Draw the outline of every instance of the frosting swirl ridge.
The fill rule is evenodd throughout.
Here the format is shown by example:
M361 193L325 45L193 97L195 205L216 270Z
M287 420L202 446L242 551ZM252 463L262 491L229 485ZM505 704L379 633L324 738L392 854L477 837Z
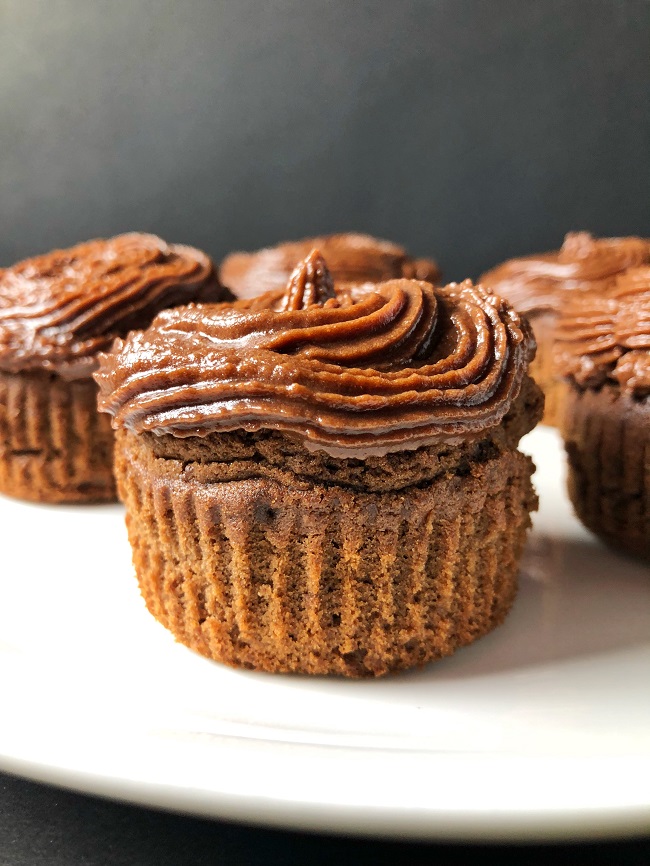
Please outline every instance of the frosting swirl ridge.
M650 394L650 266L628 269L618 277L603 295L578 293L565 301L557 327L557 362L563 374L572 378L582 387L598 387L609 380L618 382L623 391L639 396Z
M555 311L563 296L570 290L586 290L605 291L625 270L650 263L650 241L637 237L607 238L596 238L587 232L574 232L566 235L563 245L559 251L513 259L483 274L480 281L506 297L515 308L525 313L546 310Z
M500 422L517 395L535 345L528 325L497 295L467 281L440 289L422 281L398 279L378 284L326 291L328 277L322 259L314 252L296 270L285 293L271 292L254 300L220 305L193 305L161 312L146 331L133 333L102 357L96 379L100 387L100 409L114 415L113 426L184 437L234 429L273 429L300 436L307 446L339 456L356 457L414 448L438 440L478 434ZM304 277L309 270L318 284ZM304 285L302 298L296 287Z
M125 335L129 329L146 325L161 308L191 300L219 300L225 295L217 279L213 264L207 255L191 247L167 244L155 235L129 233L106 240L95 240L32 258L0 271L0 368L12 372L31 369L53 370L67 378L90 376L96 365L94 357L98 351L109 347L115 337Z

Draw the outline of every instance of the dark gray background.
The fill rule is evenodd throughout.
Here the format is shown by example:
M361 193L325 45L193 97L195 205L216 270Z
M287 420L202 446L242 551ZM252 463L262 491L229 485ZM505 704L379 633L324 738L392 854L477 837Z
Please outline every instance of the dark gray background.
M0 266L56 246L130 230L154 231L170 241L190 242L219 257L233 248L251 248L313 233L356 228L403 242L416 253L436 256L450 279L473 275L508 256L556 247L567 230L585 228L601 234L650 234L650 2L646 0L404 0L91 0L0 0Z

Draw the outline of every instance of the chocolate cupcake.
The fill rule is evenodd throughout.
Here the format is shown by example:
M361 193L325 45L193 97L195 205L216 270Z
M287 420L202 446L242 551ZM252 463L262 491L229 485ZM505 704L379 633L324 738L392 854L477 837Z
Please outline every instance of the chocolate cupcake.
M117 432L116 469L139 585L150 612L184 644L215 660L255 670L369 676L418 665L446 655L490 631L503 620L515 597L519 558L536 499L531 483L532 461L517 450L517 442L541 417L543 397L526 372L535 345L527 324L502 300L470 282L438 289L425 282L401 279L358 289L335 290L322 258L315 251L295 271L286 290L230 305L193 305L161 313L146 331L132 334L102 357L97 377L101 409L111 413Z
M585 232L567 234L563 246L559 251L513 259L483 274L480 281L508 300L519 312L527 315L533 327L538 347L537 355L531 366L531 374L540 385L545 393L545 410L543 422L556 427L560 424L567 388L555 364L554 349L558 311L567 297L578 290L596 294L605 290L627 269L650 262L650 242L636 237L597 239Z
M587 527L609 544L650 559L650 267L627 269L606 292L576 295L565 303L556 330L558 368L567 378L569 388L562 428L569 464L569 494L578 516Z
M430 259L412 259L401 246L363 234L353 233L341 233L283 243L274 247L252 252L234 252L227 256L220 265L220 280L239 298L250 298L275 289L284 289L295 267L315 248L319 249L327 263L335 283L360 284L366 282L376 283L399 277L425 280L437 286L440 279L440 272L436 262Z
M133 233L106 240L95 240L64 250L56 250L0 271L0 493L38 502L69 502L108 501L115 498L115 484L112 470L113 434L107 417L96 412L97 386L92 378L98 351L108 349L116 336L124 336L131 327L144 327L160 309L192 300L218 300L227 294L220 286L210 259L200 251L184 246L169 246L155 236Z

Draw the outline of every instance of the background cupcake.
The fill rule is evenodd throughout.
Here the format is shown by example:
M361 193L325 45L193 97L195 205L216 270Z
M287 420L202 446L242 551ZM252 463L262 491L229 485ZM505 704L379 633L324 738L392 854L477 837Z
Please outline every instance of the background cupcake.
M536 499L531 485L532 461L517 450L518 440L540 419L542 396L526 372L535 344L525 322L501 299L469 283L436 289L426 282L399 279L368 287L335 291L322 259L315 252L295 270L286 291L228 305L194 305L161 313L146 331L133 333L102 358L97 376L102 410L112 413L117 435L116 468L138 579L149 610L185 644L215 660L259 670L368 676L417 665L450 653L493 629L505 616L516 594L518 561Z
M389 279L403 277L426 280L436 285L440 278L440 272L436 262L430 259L414 259L399 245L364 234L352 233L343 233L310 238L284 243L254 252L233 252L224 258L219 271L221 280L238 298L249 298L273 289L284 289L293 270L314 248L319 249L327 262L329 270L336 284L345 283L381 282Z
M513 259L483 274L479 280L510 301L517 310L527 315L533 327L538 346L537 355L531 366L531 374L544 390L546 400L543 422L557 427L561 420L566 387L556 367L553 347L555 340L558 311L568 295L576 291L592 292L596 295L606 290L625 269L650 262L650 241L634 237L598 239L585 232L568 234L560 251Z
M556 329L558 369L567 377L569 385L563 428L569 466L569 493L577 514L586 526L607 542L650 559L650 267L628 269L606 292L572 296L565 304Z
M106 417L97 413L97 388L92 378L98 352L109 347L116 336L125 335L131 327L144 327L162 308L196 299L216 300L225 296L209 258L198 250L183 246L169 246L156 236L133 233L106 240L95 240L64 250L58 250L19 263L0 272L0 492L25 499L46 502L104 501L116 498L112 468L113 435Z

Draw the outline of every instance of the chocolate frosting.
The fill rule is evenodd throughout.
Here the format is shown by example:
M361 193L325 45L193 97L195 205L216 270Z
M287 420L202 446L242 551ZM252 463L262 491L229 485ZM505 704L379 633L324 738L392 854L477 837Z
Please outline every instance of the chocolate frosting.
M228 294L218 282L213 263L204 253L187 246L169 245L154 235L130 233L107 240L94 240L63 250L57 250L19 263L0 272L0 369L11 372L26 370L51 370L67 378L89 377L96 368L96 353L110 346L115 337L124 335L132 328L143 328L163 308L194 300L221 300Z
M623 391L637 397L647 397L650 393L650 266L626 269L601 295L585 292L576 293L565 301L556 328L556 354L558 366L561 372L582 387L599 387L608 381L617 382Z
M618 276L628 269L650 263L650 241L636 237L597 239L586 232L567 233L562 248L558 251L511 260L483 274L480 281L507 299L518 310L525 313L548 311L555 312L569 290L601 292L611 286Z
M274 289L284 289L288 279L296 265L313 249L318 248L327 262L335 283L351 283L378 282L402 277L428 281L436 285L440 279L440 272L436 262L430 259L412 259L401 246L363 234L343 233L305 239L300 241L289 242L255 252L233 252L224 259L220 267L220 279L238 298L250 298Z
M181 437L206 435L215 431L272 429L299 436L308 448L323 450L335 456L360 458L413 448L441 440L454 442L477 435L500 423L517 395L535 346L529 327L505 301L468 281L437 289L423 281L396 279L375 285L333 290L330 276L320 255L314 251L295 271L285 292L271 292L256 300L217 305L192 305L162 312L145 332L132 333L102 357L95 377L100 387L99 408L113 415L113 426Z

